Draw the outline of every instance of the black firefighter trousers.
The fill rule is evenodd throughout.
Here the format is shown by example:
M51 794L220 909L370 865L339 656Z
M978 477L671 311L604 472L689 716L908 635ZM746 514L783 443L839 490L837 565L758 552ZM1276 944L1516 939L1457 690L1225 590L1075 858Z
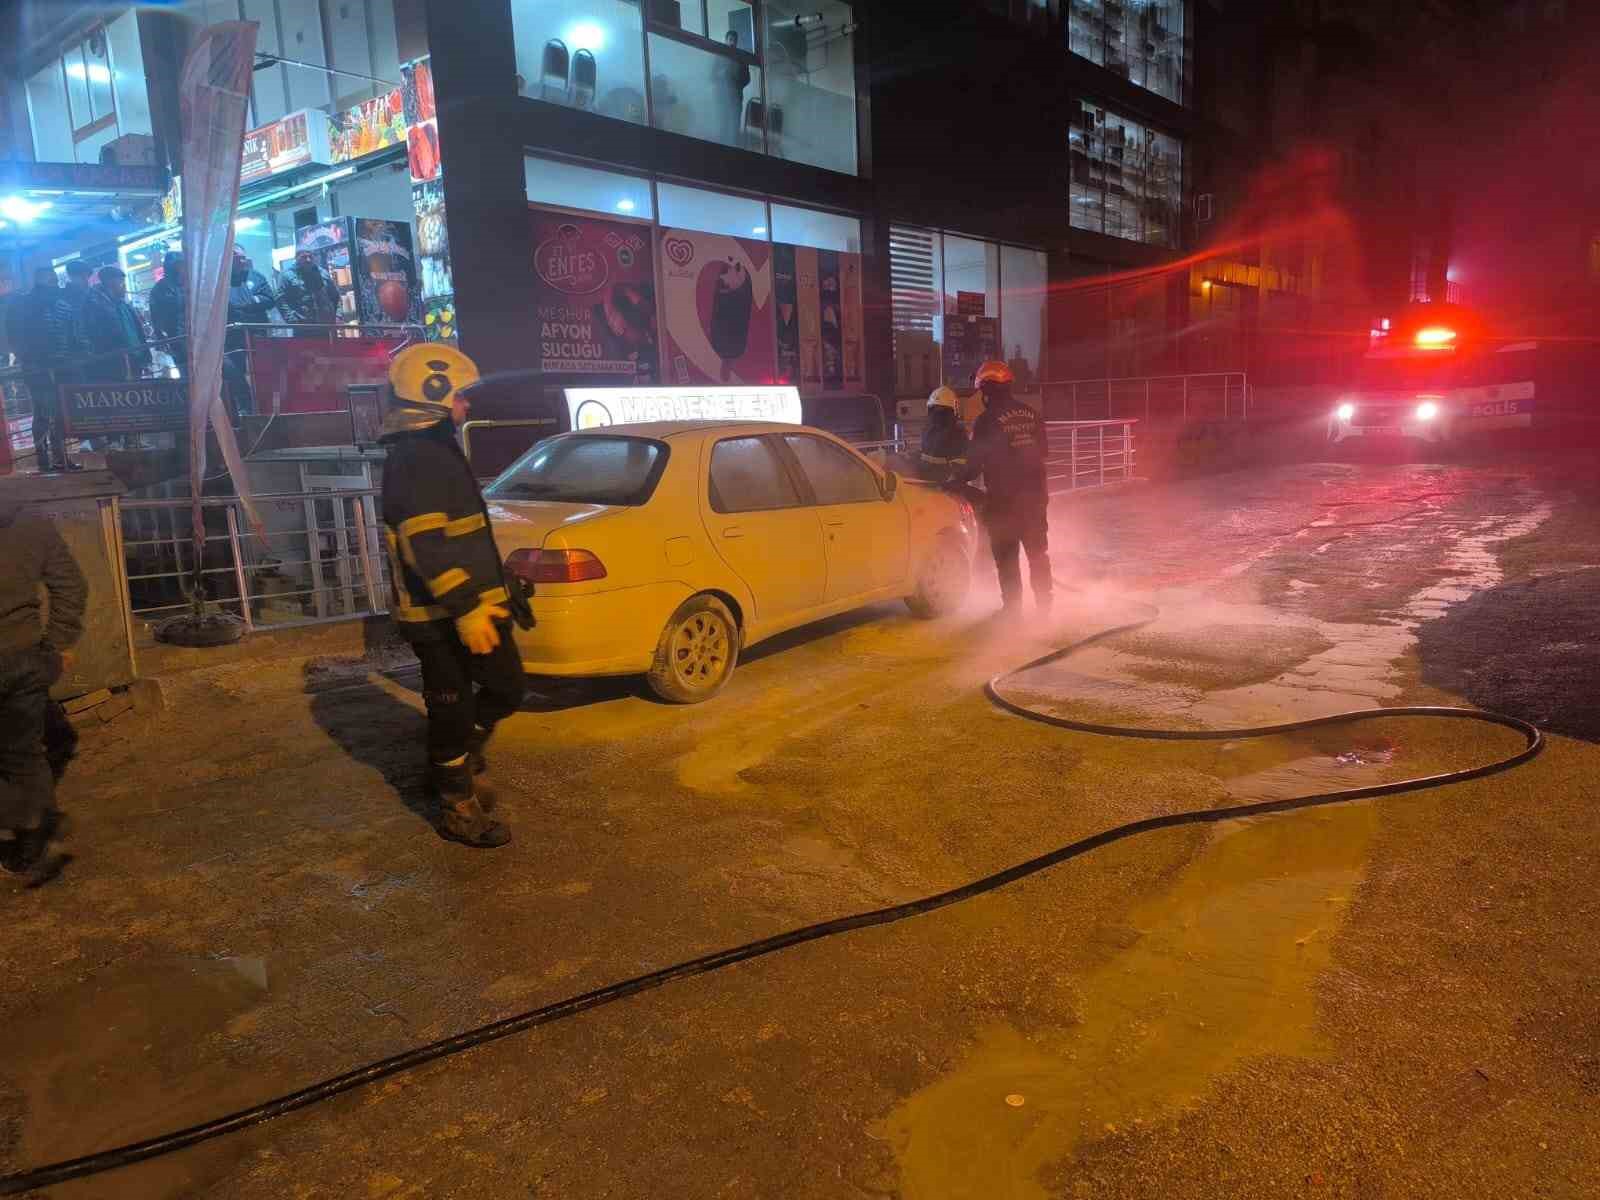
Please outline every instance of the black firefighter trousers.
M1053 585L1048 549L1047 495L998 498L991 495L985 518L997 571L1003 604L1010 609L1020 604L1022 590L1019 549L1027 552L1031 586L1037 602L1043 607L1050 602Z
M427 745L431 764L450 764L467 754L475 726L491 732L495 725L520 707L527 683L509 623L496 622L500 633L500 644L487 655L473 655L456 636L453 628L438 640L415 642L414 647L421 664L424 696L428 717Z

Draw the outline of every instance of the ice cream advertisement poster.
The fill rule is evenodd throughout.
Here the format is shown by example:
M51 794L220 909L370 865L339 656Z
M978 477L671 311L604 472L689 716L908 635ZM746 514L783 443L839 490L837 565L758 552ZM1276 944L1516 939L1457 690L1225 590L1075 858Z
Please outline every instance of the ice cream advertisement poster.
M695 231L665 228L659 235L660 272L662 284L661 310L665 339L664 383L682 386L705 383L737 385L768 384L776 378L777 368L773 316L773 267L770 243Z
M657 315L649 228L645 226L529 208L533 232L536 311L540 364L545 370L625 375L640 383L657 383Z

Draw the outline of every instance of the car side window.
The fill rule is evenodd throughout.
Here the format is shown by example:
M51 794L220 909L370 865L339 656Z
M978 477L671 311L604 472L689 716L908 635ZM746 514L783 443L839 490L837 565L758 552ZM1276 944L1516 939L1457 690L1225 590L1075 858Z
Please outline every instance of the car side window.
M800 497L787 470L774 449L764 437L726 438L713 446L709 476L709 498L713 511L726 514L790 508L800 504Z
M845 450L821 438L800 434L785 434L784 439L797 458L811 486L818 505L827 505L883 501L883 496L878 477L872 470Z

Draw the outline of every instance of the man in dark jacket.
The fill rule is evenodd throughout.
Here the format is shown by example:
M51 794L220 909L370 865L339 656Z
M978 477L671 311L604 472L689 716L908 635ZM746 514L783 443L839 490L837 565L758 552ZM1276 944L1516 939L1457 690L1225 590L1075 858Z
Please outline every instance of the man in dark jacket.
M57 383L86 380L91 365L88 360L90 349L85 336L83 322L84 310L90 298L93 267L82 259L74 259L65 266L66 281L55 309L51 325L51 356L57 366Z
M65 445L61 434L52 342L53 322L61 294L53 267L37 267L34 276L34 286L29 292L13 301L8 317L8 338L20 360L33 408L33 434L36 467L41 473L66 467Z
M979 367L974 380L983 392L985 408L976 421L966 478L983 477L987 494L985 513L1005 611L1013 614L1020 609L1022 591L1018 547L1027 551L1032 588L1040 614L1048 613L1052 600L1052 580L1048 549L1047 437L1042 418L1034 409L1016 400L1012 393L1013 374L1005 362L989 361Z
M118 267L108 265L100 268L98 285L91 290L82 310L82 330L92 356L90 371L98 380L127 380L139 378L152 361L143 322L126 298L126 281L124 272Z
M26 512L18 501L0 494L0 599L0 839L0 869L42 883L49 845L58 832L60 821L55 804L54 779L45 744L49 689L62 673L65 656L81 634L87 595L86 581L53 522ZM41 591L48 596L48 624L41 629Z
M422 668L431 782L440 799L442 836L476 847L496 847L511 841L510 830L489 815L493 800L479 793L473 776L485 769L484 750L497 722L518 709L525 687L523 668L510 631L511 620L530 628L533 619L519 580L507 580L476 480L456 441L456 423L465 419L469 399L462 393L479 379L475 364L453 346L419 344L403 349L390 366L391 399L381 443L386 447L382 503L393 585L392 614L399 630L414 647Z
M149 305L152 324L158 338L164 340L164 348L172 357L181 372L187 375L187 359L186 264L182 252L169 252L163 260L163 276L151 290Z
M284 319L293 324L312 325L331 325L337 322L340 293L331 278L318 267L312 252L300 251L290 269L282 273L279 291L279 306Z
M254 270L253 261L236 245L231 267L228 301L228 331L226 335L223 373L236 415L246 415L254 412L253 393L248 383L249 368L247 330L234 326L270 324L274 321L277 299L264 276Z

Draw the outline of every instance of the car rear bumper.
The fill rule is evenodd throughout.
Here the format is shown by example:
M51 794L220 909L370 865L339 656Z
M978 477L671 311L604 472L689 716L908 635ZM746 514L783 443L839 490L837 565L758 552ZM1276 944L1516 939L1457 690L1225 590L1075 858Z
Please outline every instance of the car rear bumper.
M667 619L691 592L685 585L674 583L658 583L638 587L563 596L536 593L531 602L536 624L534 630L515 630L515 639L525 672L554 676L590 676L635 674L648 670Z

